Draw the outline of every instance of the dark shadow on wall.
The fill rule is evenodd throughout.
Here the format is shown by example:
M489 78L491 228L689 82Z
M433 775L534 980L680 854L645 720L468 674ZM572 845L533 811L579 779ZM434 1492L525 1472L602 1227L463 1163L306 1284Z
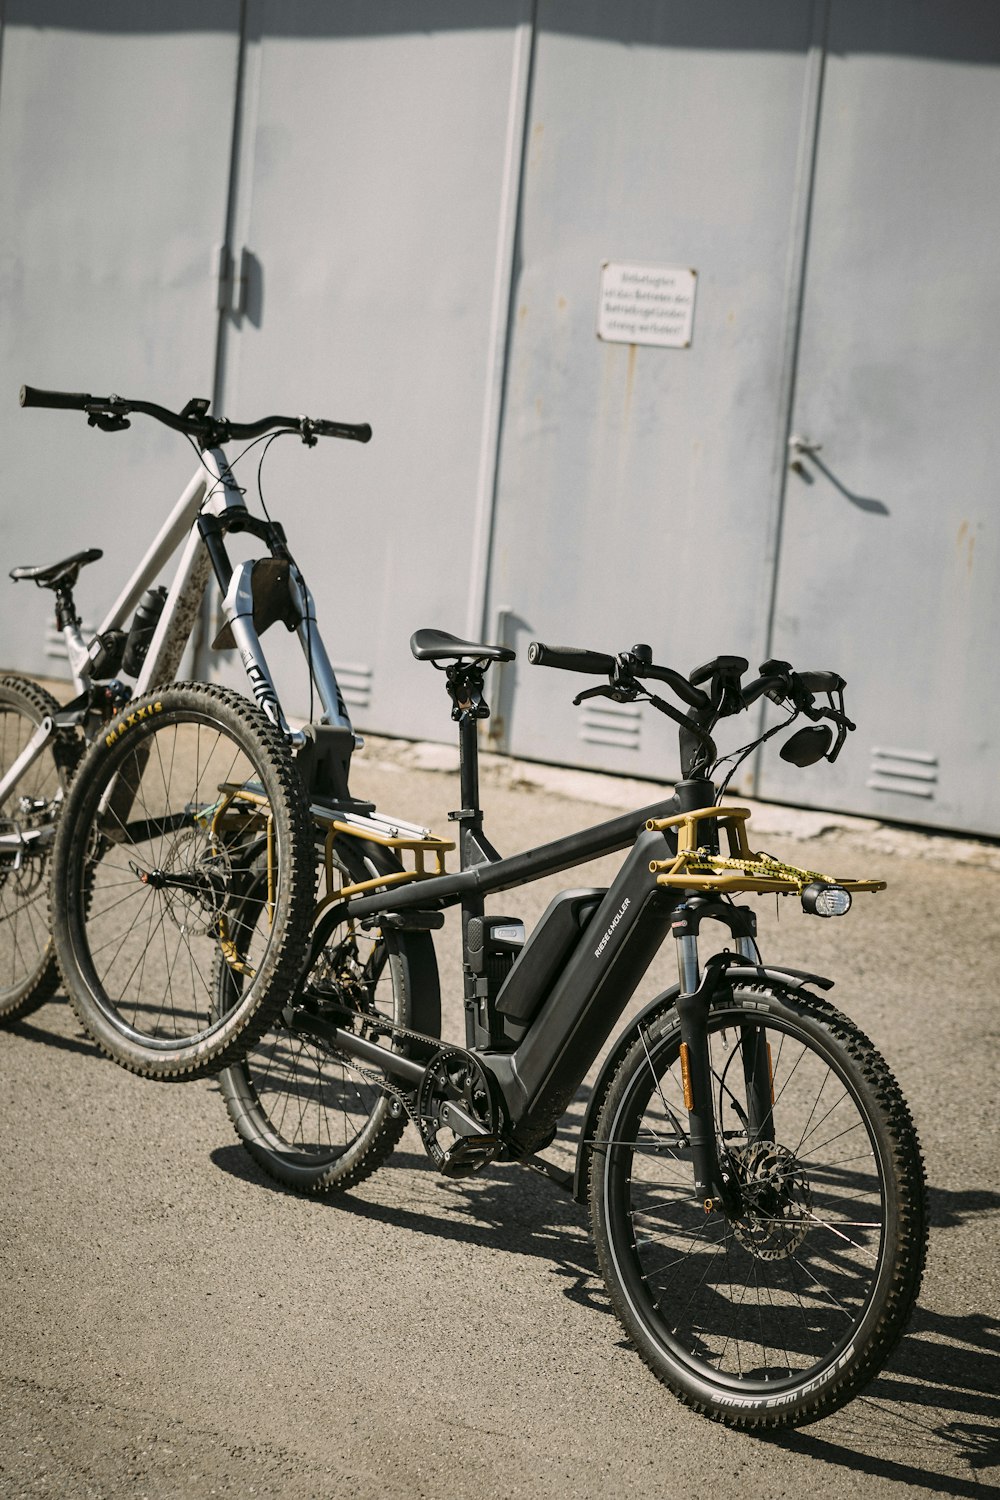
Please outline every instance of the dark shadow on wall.
M728 0L708 6L701 0L592 0L536 0L459 0L398 0L373 6L370 0L248 0L247 21L250 35L319 37L397 35L480 29L503 29L532 19L535 8L540 31L601 38L620 44L698 49L801 51L808 45L814 15L827 1L763 0L748 8L743 0ZM838 56L855 53L920 56L981 64L1000 60L1000 32L993 7L978 0L942 0L920 6L917 25L910 7L873 7L858 0L830 0L829 48ZM6 0L5 24L96 32L138 33L240 30L240 0L104 0L98 7L89 0Z

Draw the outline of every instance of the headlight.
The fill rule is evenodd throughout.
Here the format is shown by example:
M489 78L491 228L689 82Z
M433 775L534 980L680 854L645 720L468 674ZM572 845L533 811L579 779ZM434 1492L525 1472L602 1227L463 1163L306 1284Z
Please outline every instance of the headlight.
M850 892L838 885L813 882L802 889L801 898L804 911L823 917L844 916L849 910L853 901Z

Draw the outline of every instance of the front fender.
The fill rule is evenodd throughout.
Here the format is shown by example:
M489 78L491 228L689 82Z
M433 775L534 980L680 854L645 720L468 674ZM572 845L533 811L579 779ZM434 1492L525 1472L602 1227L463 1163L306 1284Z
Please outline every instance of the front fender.
M598 1117L608 1093L614 1076L640 1032L674 1007L679 991L679 985L675 984L662 992L644 1007L616 1040L603 1063L589 1100L579 1136L573 1182L573 1198L582 1203L586 1197L591 1147ZM747 963L729 965L719 980L727 985L734 982L755 983L772 981L792 990L798 990L810 984L826 991L832 987L834 980L802 970Z

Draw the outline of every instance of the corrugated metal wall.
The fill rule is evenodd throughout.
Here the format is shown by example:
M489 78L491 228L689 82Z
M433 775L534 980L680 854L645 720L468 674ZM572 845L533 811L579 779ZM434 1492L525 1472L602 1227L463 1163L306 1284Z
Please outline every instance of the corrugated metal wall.
M95 620L185 481L191 454L171 435L138 421L127 435L101 436L67 413L17 412L19 382L141 395L173 406L204 393L239 420L278 408L373 422L370 447L276 445L264 466L265 494L302 557L358 723L370 730L447 739L451 728L437 678L410 660L406 640L417 625L618 649L639 639L685 670L721 650L843 670L860 729L833 770L797 773L769 755L741 783L766 796L1000 835L997 718L987 687L997 627L997 284L990 258L1000 230L1000 22L992 5L916 0L876 9L854 0L682 3L677 0L433 0L328 6L315 0L84 5L68 0L6 0L0 67L0 554L6 567L97 544L108 554L80 584L85 616ZM522 755L668 778L676 766L673 733L649 714L573 710L566 682L526 667L523 654L497 685L493 744ZM603 263L669 277L697 272L689 343L666 348L648 320L636 335L596 332ZM5 665L34 672L59 670L43 650L46 598L0 586ZM219 289L219 247L236 274Z

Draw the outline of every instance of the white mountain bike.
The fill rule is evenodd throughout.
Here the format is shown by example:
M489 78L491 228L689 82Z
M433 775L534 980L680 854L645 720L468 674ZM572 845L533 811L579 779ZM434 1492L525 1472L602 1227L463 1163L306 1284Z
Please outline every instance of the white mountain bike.
M295 433L308 446L327 436L368 442L370 426L279 415L239 424L210 415L207 400L192 400L178 413L146 401L23 388L20 405L84 411L90 424L109 432L127 429L131 413L148 415L189 438L199 455L192 478L92 640L85 639L72 593L81 569L103 555L93 547L49 565L14 567L10 577L54 591L56 620L66 644L76 695L64 708L38 683L17 675L0 676L0 1021L10 1022L39 1006L59 985L53 927L71 996L85 1026L118 1061L162 1077L223 1066L250 1016L260 1026L292 992L312 916L314 838L303 784L346 792L346 770L356 739L316 621L313 599L278 524L249 512L225 445ZM222 591L224 625L214 645L239 649L257 707L225 687L173 683L213 573ZM259 637L278 620L297 633L322 709L317 724L293 731L285 718ZM240 966L243 1003L223 1020L213 1013L213 966L224 951ZM266 920L255 918L252 944L233 925L232 912L249 921L245 889L262 866ZM226 551L227 535L250 532L268 554L233 566ZM169 586L153 587L176 550L181 552ZM48 879L53 868L63 873L50 907Z

